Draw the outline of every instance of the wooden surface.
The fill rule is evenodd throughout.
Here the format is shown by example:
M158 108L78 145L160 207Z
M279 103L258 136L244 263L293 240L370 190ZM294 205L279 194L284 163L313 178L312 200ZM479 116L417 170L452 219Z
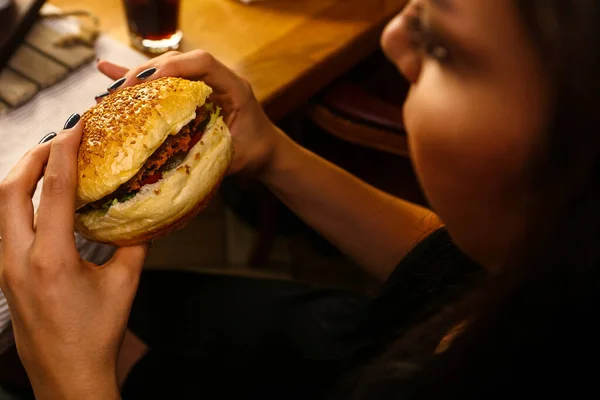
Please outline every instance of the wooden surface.
M389 19L399 12L407 0L267 0L249 5L245 5L236 0L182 0L181 27L184 34L181 50L186 51L199 48L210 52L251 82L257 96L272 118L278 119L304 102L318 90L354 65L377 48L381 31ZM100 17L103 32L123 42L128 42L125 14L120 0L51 0L50 2L66 11L85 8Z

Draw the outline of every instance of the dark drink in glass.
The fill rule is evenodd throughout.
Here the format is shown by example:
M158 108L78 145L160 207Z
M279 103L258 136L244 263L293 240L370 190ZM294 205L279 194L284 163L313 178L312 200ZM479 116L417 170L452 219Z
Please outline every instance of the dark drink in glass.
M143 51L154 53L161 53L170 50L177 49L182 37L182 33L178 28L180 4L180 0L123 0L124 7L126 12L131 40L134 46Z

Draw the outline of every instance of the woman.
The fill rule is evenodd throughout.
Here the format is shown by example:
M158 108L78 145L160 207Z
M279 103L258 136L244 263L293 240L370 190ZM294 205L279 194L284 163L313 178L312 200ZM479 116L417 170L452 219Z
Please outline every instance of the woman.
M253 96L249 85L206 53L168 54L130 71L103 61L98 68L113 79L126 76L111 88L138 83L138 74L154 79L168 74L204 80L215 89L215 100L226 109L237 153L231 172L245 171L258 177L296 213L385 283L381 295L369 302L342 296L303 291L296 286L277 290L267 284L257 308L238 313L261 329L246 342L235 336L235 327L220 323L180 374L199 366L177 384L221 390L221 399L237 391L259 398L320 398L330 395L342 398L496 398L525 394L542 396L568 390L571 398L592 388L595 369L581 363L597 354L594 306L598 303L599 239L600 121L595 94L599 88L600 3L590 0L413 0L388 27L381 40L386 54L413 85L403 110L414 164L426 195L437 215L379 192L295 144L269 122ZM39 398L119 398L116 371L118 351L145 253L142 247L120 249L112 260L100 268L79 261L72 242L75 155L81 128L75 127L29 153L13 170L1 187L2 285L11 308L18 349ZM216 286L236 290L220 296L246 300L259 293L254 282L224 283L218 279L197 289L200 293ZM45 180L36 231L28 197L46 165ZM253 379L245 379L245 374L218 376L239 361ZM164 376L186 358L179 354L170 365L168 357L162 358ZM162 383L153 377L144 382L157 393ZM278 306L279 293L298 293L284 298L286 307ZM219 303L200 309L205 318ZM206 356L213 362L198 366L199 356ZM223 335L231 340L232 352L222 342ZM253 368L273 375L253 376ZM132 381L145 357L132 369ZM485 269L490 283L479 282ZM128 358L131 365L145 350ZM181 396L174 384L172 398ZM470 295L474 284L483 288Z

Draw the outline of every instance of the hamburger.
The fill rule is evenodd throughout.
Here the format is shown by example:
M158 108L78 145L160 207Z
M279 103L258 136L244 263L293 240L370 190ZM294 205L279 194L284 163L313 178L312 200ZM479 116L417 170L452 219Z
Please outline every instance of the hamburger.
M162 78L114 92L82 115L83 132L78 154L78 179L76 195L75 229L89 240L120 246L134 245L156 239L182 227L206 206L220 184L232 160L233 150L230 133L220 114L220 108L206 101L212 90L206 84L178 78Z

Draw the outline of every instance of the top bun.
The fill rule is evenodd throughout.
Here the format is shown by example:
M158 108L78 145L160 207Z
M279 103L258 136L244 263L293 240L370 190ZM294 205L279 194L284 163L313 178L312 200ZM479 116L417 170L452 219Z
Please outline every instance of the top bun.
M106 97L103 101L84 113L82 117L83 133L78 155L78 180L76 204L77 208L98 200L113 192L121 185L129 180L141 169L145 162L170 134L176 134L196 116L196 109L204 104L212 89L202 82L189 81L184 79L168 77L125 88Z

